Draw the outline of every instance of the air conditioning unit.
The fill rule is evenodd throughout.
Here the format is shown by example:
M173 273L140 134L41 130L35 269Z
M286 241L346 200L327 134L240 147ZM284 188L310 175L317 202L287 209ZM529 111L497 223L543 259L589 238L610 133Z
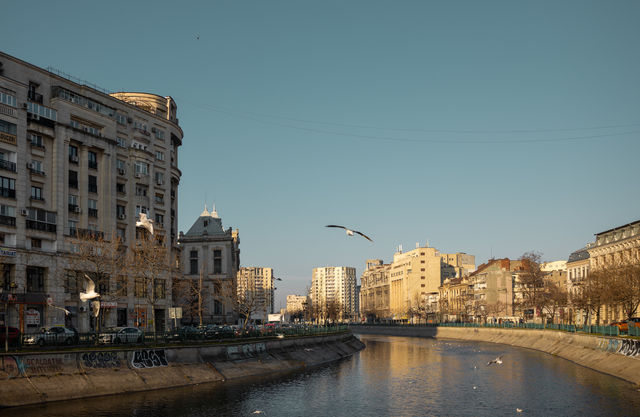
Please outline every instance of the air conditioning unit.
M159 185L163 185L163 183L164 183L162 179L158 179L156 181L158 186Z
M28 170L29 168L30 170L34 169L34 164L32 163L27 163L26 165Z
M83 313L87 311L87 307L85 306L80 306L79 309L79 311Z
M126 214L122 213L118 215L118 219L122 220L126 219Z
M29 212L30 211L26 208L22 208L24 209L21 209L21 215L23 216L27 216Z
M125 174L125 169L119 168L118 170L118 174L124 176Z
M77 163L79 161L79 157L75 155L71 155L70 157L70 161L73 162Z
M140 178L143 176L139 173L135 173L134 176L136 178Z
M74 207L74 212L77 213L81 213L81 208L79 206L75 206L77 207Z

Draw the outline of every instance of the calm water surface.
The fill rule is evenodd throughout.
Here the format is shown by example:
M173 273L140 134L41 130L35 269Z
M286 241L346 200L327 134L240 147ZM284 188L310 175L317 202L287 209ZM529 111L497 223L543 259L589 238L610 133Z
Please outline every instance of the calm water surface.
M209 385L145 393L106 397L0 411L0 416L237 416L557 416L640 416L640 391L629 383L576 365L570 362L538 352L492 344L384 336L360 335L368 348L353 357L331 365L275 379L253 379L220 386ZM487 366L486 362L502 354L504 364Z

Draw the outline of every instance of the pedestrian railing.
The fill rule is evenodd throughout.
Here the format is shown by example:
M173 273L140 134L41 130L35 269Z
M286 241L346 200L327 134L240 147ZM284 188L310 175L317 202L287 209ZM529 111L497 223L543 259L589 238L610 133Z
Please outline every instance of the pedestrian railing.
M367 323L361 323L368 326L399 326L422 327L464 327L487 328L506 328L523 329L554 330L574 333L597 334L607 336L618 336L623 335L617 326L603 326L591 325L581 326L565 324L533 323L515 323L511 322L495 323L456 322L426 323L404 323L396 321L385 321L387 322ZM640 327L630 326L626 335L634 337L640 337Z

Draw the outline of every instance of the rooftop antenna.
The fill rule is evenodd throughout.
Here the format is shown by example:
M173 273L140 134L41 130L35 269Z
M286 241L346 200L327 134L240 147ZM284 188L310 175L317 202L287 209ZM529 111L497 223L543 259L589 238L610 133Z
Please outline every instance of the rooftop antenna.
M417 250L419 247L419 242L416 242L416 246L415 246Z

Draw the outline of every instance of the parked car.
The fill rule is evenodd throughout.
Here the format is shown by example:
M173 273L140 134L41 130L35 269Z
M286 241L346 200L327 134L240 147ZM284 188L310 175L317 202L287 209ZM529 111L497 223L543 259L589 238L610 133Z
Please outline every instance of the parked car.
M618 328L619 332L628 332L628 324L626 320L622 320L624 321L619 321L610 323L609 326L616 327Z
M48 329L42 329L41 333L27 334L24 336L23 343L26 345L35 345L44 346L45 344L56 345L70 345L74 344L76 337L76 333L68 328L61 326L55 326Z
M640 328L640 317L633 317L627 320L627 322L628 326L634 326Z
M0 326L0 342L1 346L4 346L8 330L8 341L10 346L17 346L19 342L20 338L20 333L19 329L14 327L10 326L8 328L4 326Z
M99 335L99 343L106 344L134 343L138 343L142 342L144 337L143 333L140 329L133 327L115 327L107 330Z

